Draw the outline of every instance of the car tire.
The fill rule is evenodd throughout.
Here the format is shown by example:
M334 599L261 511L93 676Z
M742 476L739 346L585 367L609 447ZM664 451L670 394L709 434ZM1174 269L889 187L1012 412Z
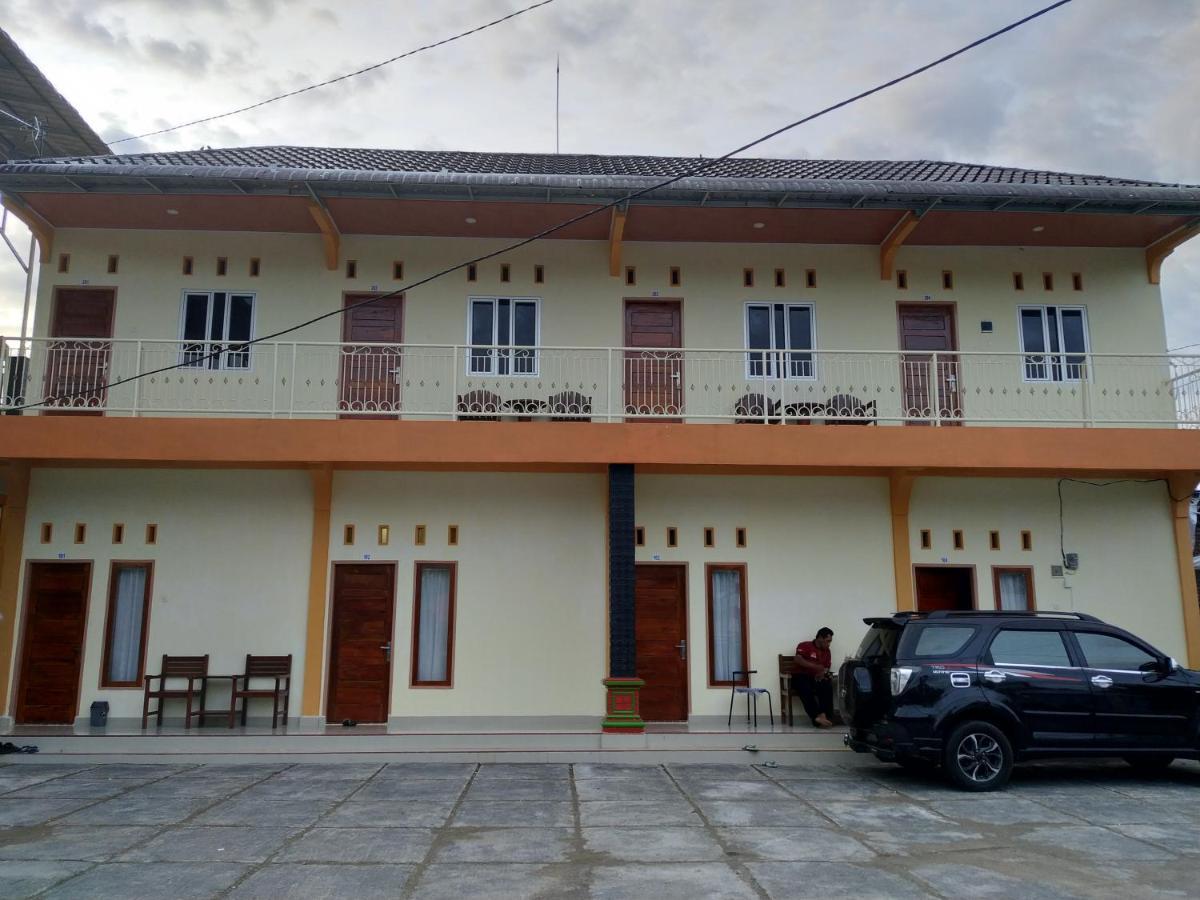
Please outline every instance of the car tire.
M1000 729L990 723L981 721L968 721L956 727L947 739L943 753L943 768L953 784L963 790L975 792L993 791L1001 788L1009 781L1014 761L1014 754L1010 741Z
M1133 755L1124 757L1126 763L1139 772L1147 774L1154 774L1163 772L1174 762L1175 756L1168 754L1147 754L1145 755Z

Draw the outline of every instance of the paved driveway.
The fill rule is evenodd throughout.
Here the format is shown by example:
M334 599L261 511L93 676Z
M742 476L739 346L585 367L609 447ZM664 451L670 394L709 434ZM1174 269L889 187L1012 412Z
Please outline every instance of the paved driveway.
M745 765L507 764L411 763L72 766L40 762L0 767L0 896L61 898L204 897L368 898L557 897L645 898L922 897L1195 897L1200 879L1200 765L1179 763L1162 778L1143 778L1118 765L1041 766L1019 769L1010 790L993 795L967 795L888 766L855 764L768 768Z

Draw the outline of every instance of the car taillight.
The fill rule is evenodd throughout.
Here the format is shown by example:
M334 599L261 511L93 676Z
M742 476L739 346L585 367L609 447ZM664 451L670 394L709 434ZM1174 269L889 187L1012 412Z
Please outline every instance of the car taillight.
M897 696L904 691L913 675L918 670L914 667L893 667L890 671L890 684L892 696Z

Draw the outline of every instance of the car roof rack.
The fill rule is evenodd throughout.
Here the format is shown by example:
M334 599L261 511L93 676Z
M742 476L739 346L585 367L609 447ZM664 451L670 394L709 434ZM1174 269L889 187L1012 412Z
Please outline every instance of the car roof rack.
M980 610L960 611L948 610L939 610L926 613L916 613L908 615L921 615L929 619L940 619L958 617L1009 617L1032 618L1068 618L1104 624L1099 618L1085 613L1069 611L1024 611Z

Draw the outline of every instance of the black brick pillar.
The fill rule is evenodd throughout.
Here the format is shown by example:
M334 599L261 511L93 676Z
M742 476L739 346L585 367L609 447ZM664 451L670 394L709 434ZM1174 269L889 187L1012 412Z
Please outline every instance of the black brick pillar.
M610 676L617 678L636 678L635 619L634 596L635 583L634 546L635 535L634 465L630 464L611 464L609 468L608 519Z

